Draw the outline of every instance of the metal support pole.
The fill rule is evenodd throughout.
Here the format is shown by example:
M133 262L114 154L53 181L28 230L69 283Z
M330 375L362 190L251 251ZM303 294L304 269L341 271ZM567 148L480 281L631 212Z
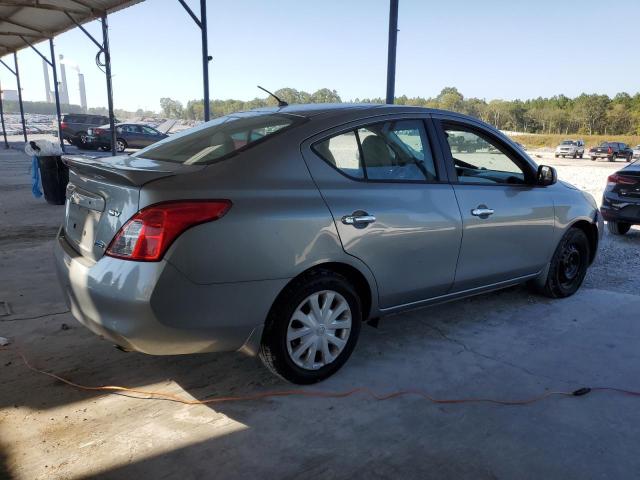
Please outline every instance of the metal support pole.
M109 119L111 138L111 150L112 156L116 156L116 136L115 121L113 103L112 81L111 68L110 51L108 35L108 25L106 12L102 16L102 28L103 40L102 51L104 52L105 70L107 85L108 106L109 114Z
M207 21L206 14L206 0L200 0L201 15L200 22L202 45L203 80L204 104L204 122L210 121L209 87L209 72L208 67L210 59L208 53Z
M51 60L51 65L53 73L54 92L55 98L57 118L58 131L58 135L60 143L61 148L64 153L64 142L62 137L61 120L61 111L60 104L58 83L57 76L57 66L55 58L54 46L52 37L49 40Z
M7 149L9 148L9 144L8 144L5 126L4 117L2 98L2 90L0 86L0 119L2 127L2 131L4 139L5 147Z
M20 78L19 72L18 65L17 53L14 52L15 75L16 75L18 95L20 112L21 116L21 120L23 131L23 135L25 143L28 142L25 122L22 96Z
M389 27L388 52L387 79L387 83L386 104L394 104L395 90L396 56L398 24L398 8L399 0L390 0Z
M193 20L196 25L201 29L202 55L203 77L203 90L204 98L203 102L204 120L209 122L210 116L209 93L209 76L208 65L212 58L208 54L207 26L206 9L206 0L200 0L200 20L187 4L185 0L178 0L185 10Z

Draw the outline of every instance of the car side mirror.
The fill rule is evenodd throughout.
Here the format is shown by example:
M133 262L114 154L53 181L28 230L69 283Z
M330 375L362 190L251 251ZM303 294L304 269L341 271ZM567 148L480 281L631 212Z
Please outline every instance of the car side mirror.
M557 173L555 168L550 166L544 165L539 165L537 173L537 184L543 186L547 186L555 184L557 181Z

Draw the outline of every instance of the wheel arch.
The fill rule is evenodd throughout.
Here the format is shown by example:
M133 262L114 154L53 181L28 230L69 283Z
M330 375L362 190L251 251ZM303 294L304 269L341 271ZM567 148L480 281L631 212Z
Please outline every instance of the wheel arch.
M597 252L599 239L598 227L593 223L586 220L580 219L570 225L569 228L577 228L583 231L587 237L589 243L590 249L590 253L589 264L591 264L594 260Z
M282 289L273 302L273 306L279 301L290 285L296 282L301 278L314 272L323 270L337 273L343 276L352 284L359 296L362 305L362 319L367 320L375 307L374 302L374 296L375 288L361 271L354 266L343 262L324 262L312 266L303 271L291 279Z

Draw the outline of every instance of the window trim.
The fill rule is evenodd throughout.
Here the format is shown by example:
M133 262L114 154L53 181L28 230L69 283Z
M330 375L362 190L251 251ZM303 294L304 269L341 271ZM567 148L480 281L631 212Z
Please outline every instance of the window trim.
M351 124L339 130L335 130L331 133L313 141L309 146L310 151L330 167L343 176L353 181L364 183L382 183L405 184L440 184L447 183L446 174L441 171L436 152L436 148L434 148L435 140L431 138L430 130L427 123L430 118L409 116L407 117L375 118L369 118L366 123ZM358 130L367 126L391 122L414 121L419 123L422 127L423 133L429 147L436 173L436 181L431 181L425 177L424 180L380 179L369 179L367 173ZM361 161L363 175L362 179L348 174L326 159L317 151L316 146L318 144L349 132L352 132L355 136Z
M458 119L442 118L435 118L434 121L436 130L437 130L448 171L451 185L467 185L491 187L500 186L517 187L522 188L541 187L536 182L536 171L533 165L519 154L501 138L484 128L478 125ZM453 158L450 146L445 135L445 128L459 128L470 133L475 134L494 146L498 146L501 153L505 155L519 167L522 169L525 176L525 184L497 182L493 183L479 182L462 182L458 181L458 177Z

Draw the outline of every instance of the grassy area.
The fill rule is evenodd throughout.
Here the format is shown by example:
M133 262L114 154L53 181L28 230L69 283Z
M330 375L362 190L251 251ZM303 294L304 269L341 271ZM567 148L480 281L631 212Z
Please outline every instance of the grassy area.
M608 136L602 135L589 135L571 134L567 135L555 134L523 134L521 135L511 135L512 139L522 144L528 148L534 148L549 147L554 148L562 141L568 139L580 139L584 140L586 147L589 148L598 145L604 141L623 142L633 147L640 144L640 135L612 135Z

